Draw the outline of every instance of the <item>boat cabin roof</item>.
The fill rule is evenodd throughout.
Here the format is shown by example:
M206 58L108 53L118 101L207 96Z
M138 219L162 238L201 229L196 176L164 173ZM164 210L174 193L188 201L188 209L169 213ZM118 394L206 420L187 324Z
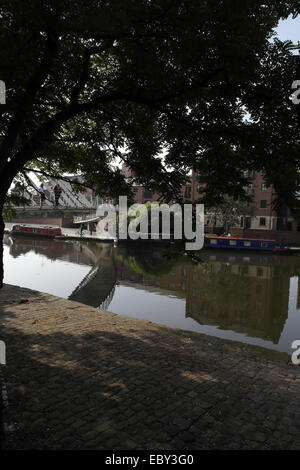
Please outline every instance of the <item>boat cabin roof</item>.
M267 239L246 238L235 237L223 236L216 236L210 235L206 236L205 234L205 238L222 239L236 240L245 241L252 241L269 242L274 242L275 244L275 240Z
M12 227L12 228L19 227L39 228L42 229L57 229L61 227L57 226L53 226L43 225L35 224L31 224L15 223Z

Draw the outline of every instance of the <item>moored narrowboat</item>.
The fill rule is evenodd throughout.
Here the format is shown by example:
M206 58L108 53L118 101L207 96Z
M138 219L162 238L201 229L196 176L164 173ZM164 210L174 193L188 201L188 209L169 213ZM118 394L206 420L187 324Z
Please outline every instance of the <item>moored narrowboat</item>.
M50 238L61 237L62 233L61 228L57 227L47 226L39 226L24 224L17 224L12 226L10 233L10 235L14 236L18 235L27 236L34 236Z
M205 236L204 241L204 248L215 248L230 249L247 250L266 251L276 253L290 253L290 249L281 245L278 247L276 244L275 240L265 239L243 238L239 238L228 236L215 236L211 235L209 236Z

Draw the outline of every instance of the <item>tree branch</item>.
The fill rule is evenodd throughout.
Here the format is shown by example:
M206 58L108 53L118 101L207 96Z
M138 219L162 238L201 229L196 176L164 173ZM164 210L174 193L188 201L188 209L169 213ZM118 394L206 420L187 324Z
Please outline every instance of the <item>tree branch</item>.
M25 118L26 114L32 106L35 98L46 78L50 70L54 60L54 58L58 49L58 39L52 32L48 31L44 56L38 68L29 81L23 96L12 118L0 148L0 156L2 163L0 164L0 168L4 167L13 148L19 132Z
M93 53L95 53L95 49L90 49L84 51L83 63L82 72L78 82L75 86L71 93L70 104L73 104L78 103L79 96L83 89L88 79L89 75L90 58Z
M58 131L61 125L71 118L82 113L94 110L101 105L108 102L117 101L126 101L145 105L153 107L157 109L161 112L166 112L157 106L165 101L179 97L194 89L194 87L188 87L184 90L180 90L176 92L164 95L158 98L148 98L136 96L117 91L100 96L84 103L73 102L63 110L51 117L47 122L43 123L31 138L12 158L8 164L9 168L8 174L13 176L21 170L24 164L31 159L41 143L47 141L51 135ZM207 77L197 84L197 88L205 85L212 78L223 70L219 68L212 72ZM83 84L77 86L78 91Z

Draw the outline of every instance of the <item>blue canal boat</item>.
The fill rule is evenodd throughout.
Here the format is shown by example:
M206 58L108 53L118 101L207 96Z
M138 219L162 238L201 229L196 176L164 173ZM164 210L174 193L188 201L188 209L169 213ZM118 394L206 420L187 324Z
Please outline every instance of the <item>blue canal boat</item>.
M266 251L278 253L290 253L290 248L281 246L277 248L275 240L264 239L244 238L238 238L227 236L211 236L205 236L204 243L204 248L217 248L228 249L247 250Z

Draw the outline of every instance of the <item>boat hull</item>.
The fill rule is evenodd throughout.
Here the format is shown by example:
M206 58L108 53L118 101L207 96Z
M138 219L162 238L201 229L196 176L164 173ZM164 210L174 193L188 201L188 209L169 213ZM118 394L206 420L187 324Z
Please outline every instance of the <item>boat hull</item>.
M275 240L262 239L240 238L229 237L207 236L204 241L204 247L208 249L221 249L237 251L266 252L270 253L285 254L290 254L291 252L288 247L279 246L281 247L276 246Z
M21 225L14 225L10 231L10 235L14 237L19 236L26 237L30 237L53 238L57 237L62 236L61 228L48 226L44 227L40 227L27 225L23 225L19 224Z

